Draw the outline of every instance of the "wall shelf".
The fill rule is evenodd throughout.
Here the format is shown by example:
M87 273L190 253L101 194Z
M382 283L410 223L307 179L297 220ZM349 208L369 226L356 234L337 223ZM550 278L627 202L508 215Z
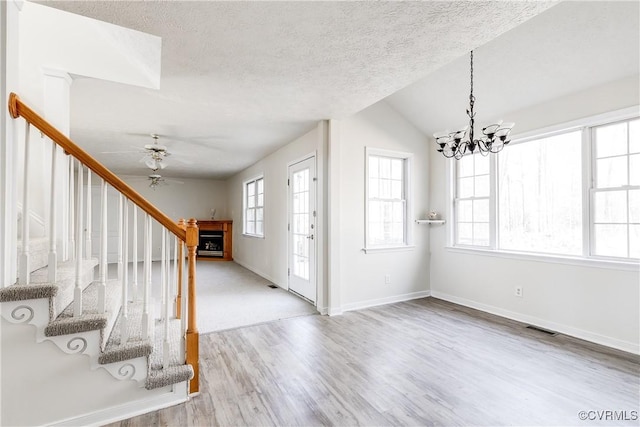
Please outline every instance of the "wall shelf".
M443 219L419 219L415 221L418 224L445 224L445 220Z

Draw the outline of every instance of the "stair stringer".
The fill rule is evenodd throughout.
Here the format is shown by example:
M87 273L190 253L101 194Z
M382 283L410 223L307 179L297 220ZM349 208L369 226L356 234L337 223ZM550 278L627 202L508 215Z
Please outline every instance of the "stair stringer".
M183 402L188 399L187 382L168 387L148 391L136 381L116 381L107 368L92 370L91 358L81 354L64 354L53 341L48 340L38 343L36 339L36 328L27 323L10 324L3 316L0 320L0 348L2 364L1 390L3 398L3 409L0 415L0 425L101 425ZM125 370L128 362L124 362L118 369Z
M27 324L35 327L35 341L39 343L50 341L66 354L82 354L89 357L91 370L102 368L111 374L116 380L135 380L139 387L144 387L148 372L148 356L105 364L100 364L99 359L101 352L101 332L97 330L87 331L78 333L54 336L46 336L44 332L49 322L49 299L38 299L4 302L0 303L0 315L9 322L15 324Z

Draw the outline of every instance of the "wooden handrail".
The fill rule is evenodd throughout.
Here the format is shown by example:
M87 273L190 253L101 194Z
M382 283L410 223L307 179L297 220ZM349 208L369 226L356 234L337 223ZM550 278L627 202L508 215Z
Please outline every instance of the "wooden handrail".
M174 221L167 216L112 172L78 146L33 110L23 103L15 93L11 93L9 97L8 107L11 115L14 119L21 117L33 125L58 145L62 147L66 154L70 154L77 159L148 214L181 240L186 242L186 231L178 226Z

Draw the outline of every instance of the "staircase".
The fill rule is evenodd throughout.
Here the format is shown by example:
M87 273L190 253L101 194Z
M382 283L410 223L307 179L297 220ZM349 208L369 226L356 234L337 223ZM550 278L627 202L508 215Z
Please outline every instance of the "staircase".
M16 243L18 282L0 287L0 316L11 325L33 325L38 346L31 351L52 351L43 343L52 342L61 354L89 356L89 364L81 360L73 370L74 381L87 384L106 380L104 387L142 397L130 387L155 391L154 396L171 393L179 397L156 400L147 410L158 409L158 401L175 403L198 391L198 337L195 314L195 256L198 232L196 220L174 222L48 123L12 94L9 109L14 120L22 116L26 125L22 212L29 212L29 150L30 126L34 126L50 139L52 157L50 192L50 214L47 237L30 237L29 221L20 221L22 240ZM85 411L75 402L68 411L51 411L56 414L64 414L63 419L46 419L45 424L109 421L133 414L107 405L96 412L95 405ZM69 173L66 199L56 182L61 167ZM108 212L117 212L117 237L109 239ZM100 200L94 205L91 199L91 177L100 179ZM1 346L17 351L18 343L9 338L4 323ZM99 212L99 232L91 234L94 212ZM106 370L112 379L90 377L95 370ZM128 403L135 413L145 413L143 398L140 404ZM118 194L117 206L108 206L108 192ZM34 412L47 404L36 400L29 403ZM66 154L62 166L57 152L61 148ZM92 390L99 400L102 385ZM60 210L61 200L68 200L69 205ZM188 279L184 280L186 254ZM55 216L59 211L68 212L62 217ZM67 230L67 235L59 236L59 230ZM152 241L160 234L160 245ZM122 381L122 386L108 383ZM116 253L118 259L107 260ZM99 413L92 418L90 412Z

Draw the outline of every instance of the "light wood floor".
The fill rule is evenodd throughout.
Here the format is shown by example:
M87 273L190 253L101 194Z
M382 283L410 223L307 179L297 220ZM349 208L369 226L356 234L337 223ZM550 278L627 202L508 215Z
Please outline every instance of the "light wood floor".
M431 298L427 298L328 317L316 315L289 319L201 336L201 394L184 404L114 424L119 426L190 425L256 426L364 425L368 426L397 425L638 425L640 421L580 421L579 411L625 411L624 416L629 419L639 410L640 358L560 335L552 337L526 329L524 325Z

